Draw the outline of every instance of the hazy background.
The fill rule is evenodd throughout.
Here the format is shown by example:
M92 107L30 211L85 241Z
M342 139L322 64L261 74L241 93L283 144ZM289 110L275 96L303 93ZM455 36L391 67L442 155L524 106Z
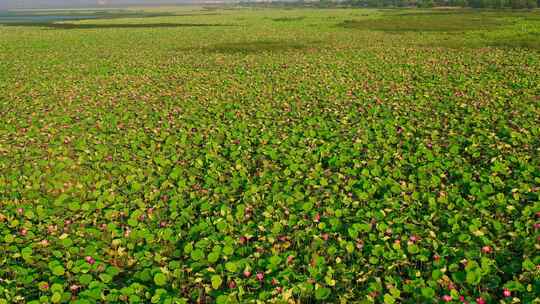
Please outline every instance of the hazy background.
M213 2L231 2L226 0L209 1L199 0L0 0L0 10L23 8L61 8L84 7L114 6L135 5L149 5L172 4L181 4Z

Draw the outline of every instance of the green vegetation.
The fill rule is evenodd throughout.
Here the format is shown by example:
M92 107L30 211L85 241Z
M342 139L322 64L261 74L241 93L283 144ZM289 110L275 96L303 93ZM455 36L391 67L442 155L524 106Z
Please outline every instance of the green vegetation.
M468 7L473 8L496 9L536 9L540 4L540 0L346 0L340 1L336 0L304 1L281 1L263 2L241 1L240 5L250 7L316 7L320 8L341 7L353 7L392 8L412 8L410 7L427 8L437 7L444 8L461 8Z
M425 7L423 8L432 7L461 7L484 8L501 9L505 8L520 9L533 9L538 7L539 1L537 0L449 0L451 1L445 0L348 0L342 4L346 4L356 6L381 7Z
M540 301L540 19L537 12L327 9L233 9L165 8L124 16L102 12L98 19L2 23L0 36L0 303L283 303L463 303L532 303Z
M508 21L498 15L491 14L469 13L448 13L420 14L416 15L408 14L402 14L380 19L367 19L355 21L347 21L343 23L344 27L394 32L400 31L405 32L414 31L427 32L431 31L436 32L452 32L456 31L461 32L475 30L492 30L499 26L508 25Z

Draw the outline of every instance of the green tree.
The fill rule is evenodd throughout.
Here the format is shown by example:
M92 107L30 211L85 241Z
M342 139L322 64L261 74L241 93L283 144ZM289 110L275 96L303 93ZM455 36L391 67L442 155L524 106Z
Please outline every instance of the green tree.
M467 0L452 0L450 3L451 6L464 7L465 7L469 6L469 2L468 4Z
M507 1L505 0L493 0L492 4L494 8L498 8L499 9L503 8L507 6Z
M511 0L510 3L511 7L514 9L519 9L526 8L527 6L527 0Z
M424 8L428 8L433 7L434 3L433 0L421 0L417 2L417 5L420 7Z

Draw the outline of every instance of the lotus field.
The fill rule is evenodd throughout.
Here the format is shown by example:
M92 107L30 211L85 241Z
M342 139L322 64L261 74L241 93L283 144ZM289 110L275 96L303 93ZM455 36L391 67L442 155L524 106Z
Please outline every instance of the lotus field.
M0 25L0 303L477 303L540 303L540 16L538 11L311 9L307 8L173 7L115 12L85 12L80 19L40 22L5 22Z

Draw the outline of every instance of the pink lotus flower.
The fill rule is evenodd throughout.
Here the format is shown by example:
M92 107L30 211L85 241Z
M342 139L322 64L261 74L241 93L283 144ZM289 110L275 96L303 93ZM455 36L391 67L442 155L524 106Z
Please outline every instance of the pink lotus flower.
M290 255L287 257L287 263L290 264L293 262L294 258L294 256Z
M492 252L492 248L489 246L483 246L481 250L483 251L481 252L488 254Z
M371 291L369 294L370 297L374 298L378 297L379 293L380 292L375 291Z
M91 265L93 265L95 263L95 259L90 256L86 256L85 259L85 261Z
M78 292L76 291L81 287L78 285L74 285L76 284L70 286L70 291L74 292Z
M262 281L263 281L264 277L264 274L262 272L258 272L256 275L257 280Z
M28 230L24 228L20 230L20 234L23 236L26 236L28 231L26 231Z
M232 281L229 281L228 286L231 290L232 289L236 288L236 284L234 280L230 280Z
M243 272L244 277L248 278L249 277L251 276L251 272L247 270Z
M446 302L450 302L452 301L452 297L449 295L443 295L442 298L443 301Z
M511 291L509 289L505 288L503 291L503 296L506 297L511 297Z
M244 244L247 242L247 238L245 236L241 236L239 239L239 243L243 245Z
M486 301L481 297L480 297L476 299L477 304L486 304Z
M317 224L320 220L320 215L321 214L317 213L314 218L314 222L317 222Z
M24 212L24 209L22 208L18 208L17 211L20 215L21 214Z

